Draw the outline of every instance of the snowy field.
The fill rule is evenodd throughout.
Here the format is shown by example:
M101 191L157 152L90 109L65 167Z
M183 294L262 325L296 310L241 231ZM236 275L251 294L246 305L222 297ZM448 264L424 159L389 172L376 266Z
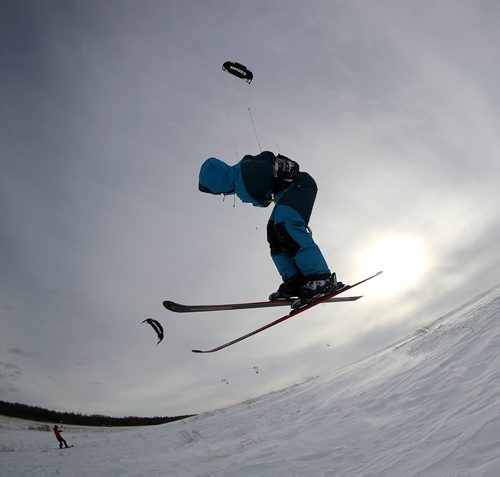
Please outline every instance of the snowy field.
M0 476L47 476L56 475L79 476L313 476L500 476L500 288L496 288L387 349L360 362L326 376L234 406L162 426L119 429L101 429L65 426L64 438L75 448L60 450L51 431L35 430L41 424L0 417Z

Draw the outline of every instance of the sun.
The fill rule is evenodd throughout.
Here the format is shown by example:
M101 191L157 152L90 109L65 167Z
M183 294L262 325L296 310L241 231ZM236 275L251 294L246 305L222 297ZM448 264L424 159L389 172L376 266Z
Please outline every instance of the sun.
M424 249L423 242L415 236L407 235L393 235L377 241L361 255L360 260L362 268L368 270L384 270L383 280L379 280L380 293L392 293L412 286L420 280L427 267L426 253Z

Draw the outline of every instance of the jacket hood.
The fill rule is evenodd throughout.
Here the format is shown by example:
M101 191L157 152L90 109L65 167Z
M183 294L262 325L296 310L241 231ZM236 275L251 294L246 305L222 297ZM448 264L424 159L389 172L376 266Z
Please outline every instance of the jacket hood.
M219 194L234 194L235 190L234 170L231 166L220 160L212 157L206 160L201 167L199 175L199 190L206 193Z

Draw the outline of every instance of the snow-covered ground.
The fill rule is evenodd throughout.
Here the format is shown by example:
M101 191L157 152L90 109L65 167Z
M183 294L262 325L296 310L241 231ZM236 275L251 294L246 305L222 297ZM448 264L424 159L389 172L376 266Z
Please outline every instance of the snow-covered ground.
M64 437L75 448L60 450L51 431L33 430L41 424L0 417L0 476L49 475L87 476L161 475L184 476L313 476L320 475L343 476L500 476L500 288L496 288L376 355L326 376L224 409L162 426L120 429L100 429L65 426Z

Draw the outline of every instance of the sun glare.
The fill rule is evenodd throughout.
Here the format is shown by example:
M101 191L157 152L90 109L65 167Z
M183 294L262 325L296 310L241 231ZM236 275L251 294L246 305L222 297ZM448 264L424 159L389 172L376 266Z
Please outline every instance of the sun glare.
M426 268L426 261L424 248L420 240L412 236L400 235L394 235L381 240L373 244L360 259L362 268L368 270L383 270L384 273L381 280L378 280L379 291L385 293L392 293L411 286L418 281Z

